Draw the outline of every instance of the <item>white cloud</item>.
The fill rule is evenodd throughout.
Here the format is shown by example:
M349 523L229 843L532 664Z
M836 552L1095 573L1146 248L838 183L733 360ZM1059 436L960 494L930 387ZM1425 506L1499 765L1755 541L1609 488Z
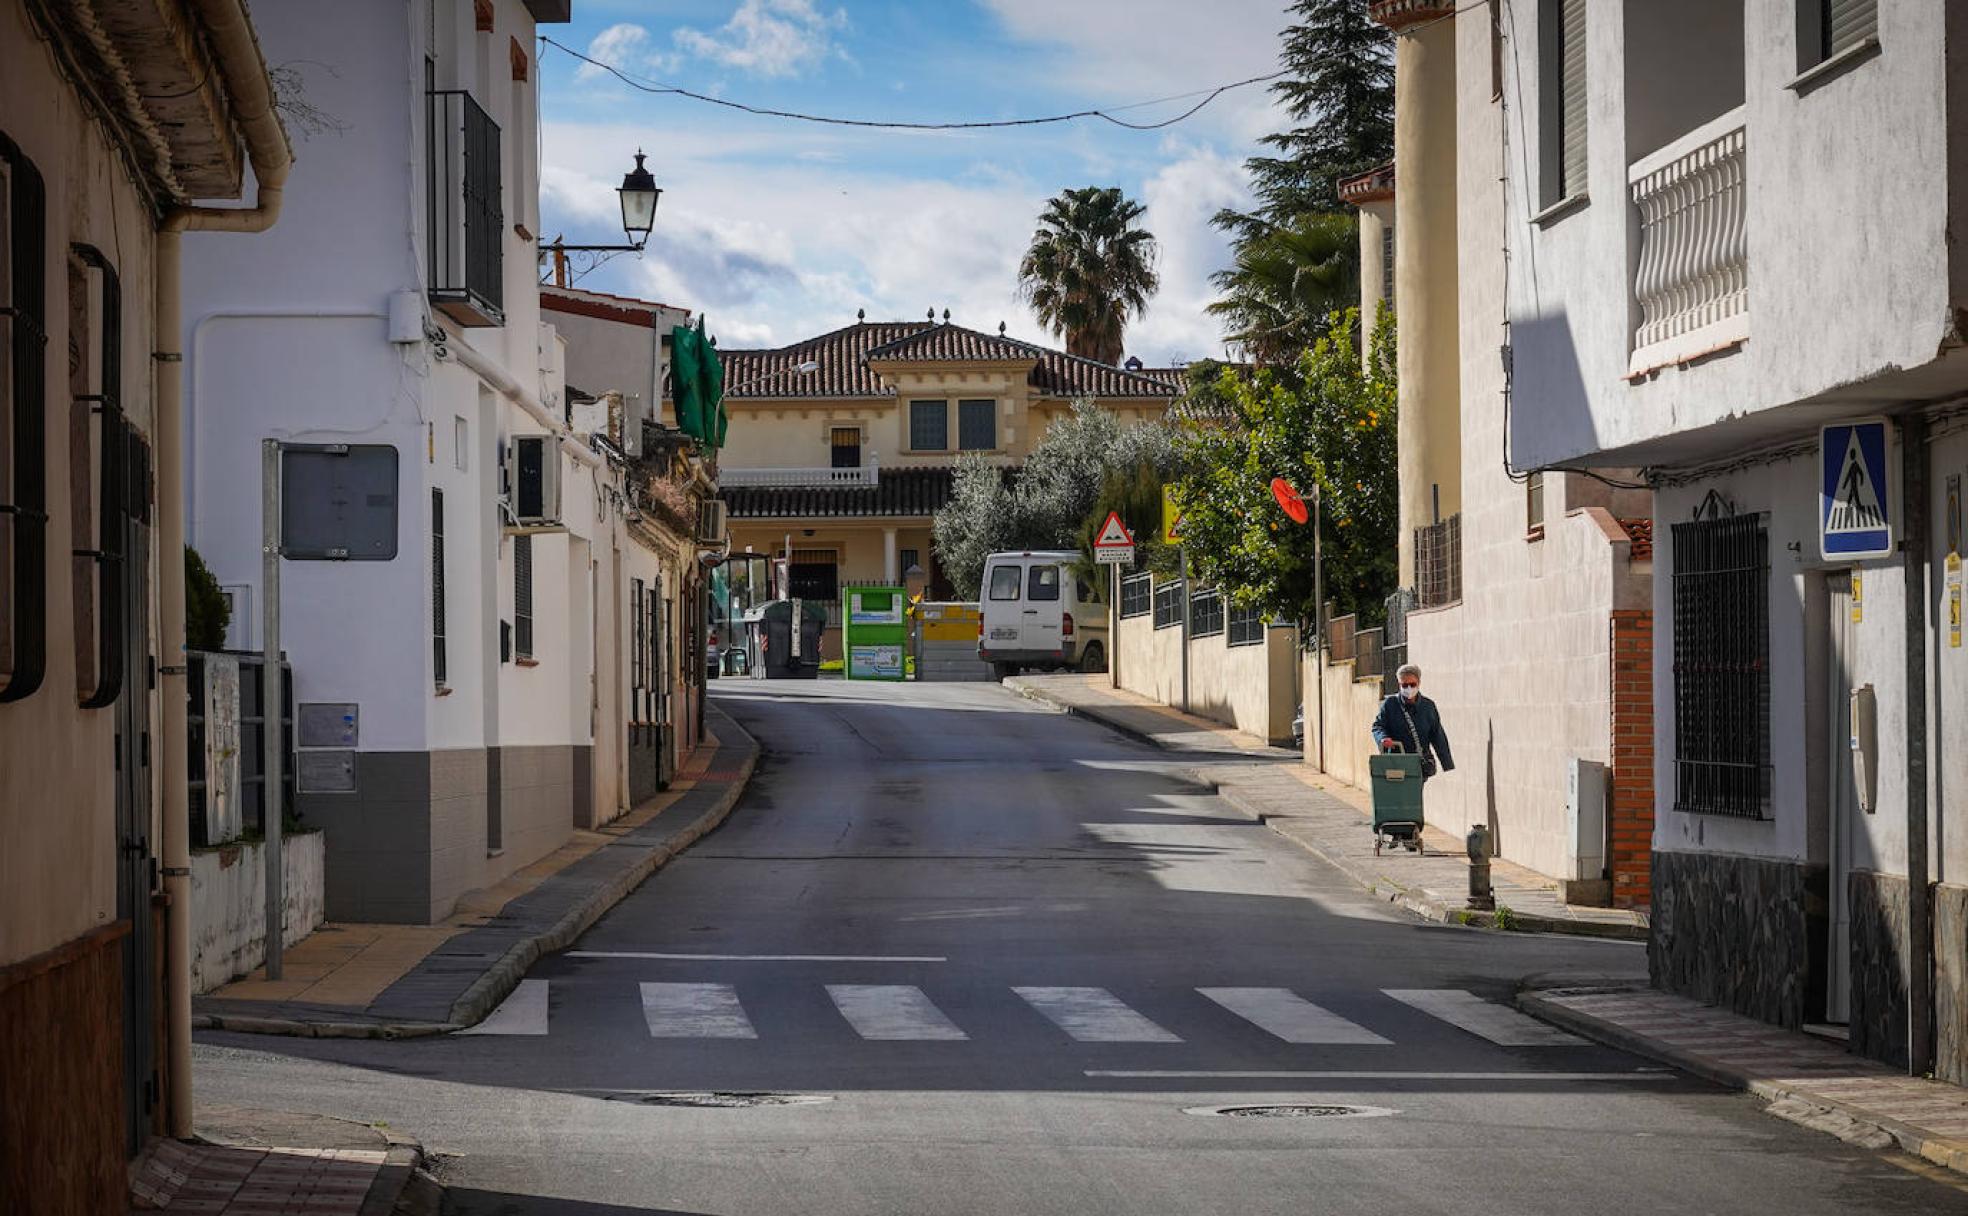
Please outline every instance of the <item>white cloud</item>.
M650 33L645 27L629 23L618 23L605 28L590 41L585 53L589 58L633 74L642 71L662 71L673 65L672 58L650 49ZM575 80L585 82L607 79L610 74L594 63L582 63L575 72Z
M832 56L847 57L834 40L834 32L847 26L845 10L822 13L811 0L742 0L728 22L713 34L687 26L674 31L673 40L681 51L724 65L764 77L794 76Z
M1209 148L1172 145L1169 152L1177 156L1146 181L1142 194L1147 211L1143 224L1159 239L1161 287L1144 317L1129 329L1129 349L1151 363L1224 355L1219 324L1203 310L1217 295L1208 277L1230 261L1228 241L1208 221L1221 207L1246 207L1251 199L1237 160Z

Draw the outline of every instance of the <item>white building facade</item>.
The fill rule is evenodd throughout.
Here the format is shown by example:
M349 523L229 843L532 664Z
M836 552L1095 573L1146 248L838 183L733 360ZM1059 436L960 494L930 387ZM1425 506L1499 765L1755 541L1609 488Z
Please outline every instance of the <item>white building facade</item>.
M1497 28L1509 201L1500 235L1508 245L1513 457L1522 468L1638 469L1655 492L1653 973L1655 984L1782 1024L1841 1026L1856 1052L1968 1081L1968 818L1957 812L1968 773L1960 708L1968 660L1949 615L1959 603L1960 479L1968 470L1968 368L1962 186L1968 179L1968 7L1921 0L1650 0L1646 3L1513 0ZM1821 426L1884 416L1891 450L1872 467L1895 547L1882 558L1826 558L1821 543Z
M462 893L491 884L553 850L594 813L595 543L606 514L607 459L569 433L561 339L540 318L537 279L537 73L531 57L537 23L568 20L565 0L370 0L343 6L274 5L259 15L270 59L297 64L299 98L318 116L288 186L287 236L187 240L184 307L188 538L232 597L231 648L261 646L261 441L342 446L395 465L379 484L361 488L368 507L394 494L395 534L349 560L286 560L281 587L281 639L294 671L298 756L294 809L326 833L328 918L421 923L443 919ZM326 738L306 727L314 706L352 728ZM334 512L288 494L288 513Z

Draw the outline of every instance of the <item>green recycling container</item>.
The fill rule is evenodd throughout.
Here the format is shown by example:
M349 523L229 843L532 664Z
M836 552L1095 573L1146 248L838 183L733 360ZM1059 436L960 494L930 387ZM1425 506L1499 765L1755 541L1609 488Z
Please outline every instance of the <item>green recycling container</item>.
M848 679L901 681L906 677L905 657L908 647L907 591L904 587L876 585L852 586L842 588L842 647L844 673Z

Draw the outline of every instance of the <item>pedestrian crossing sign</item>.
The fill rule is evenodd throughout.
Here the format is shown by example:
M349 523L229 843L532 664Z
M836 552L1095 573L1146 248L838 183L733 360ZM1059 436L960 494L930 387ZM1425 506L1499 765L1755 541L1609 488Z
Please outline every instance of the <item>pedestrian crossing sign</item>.
M1821 551L1826 560L1889 557L1894 550L1889 461L1891 442L1890 424L1882 418L1824 427L1821 433L1821 491L1820 495Z

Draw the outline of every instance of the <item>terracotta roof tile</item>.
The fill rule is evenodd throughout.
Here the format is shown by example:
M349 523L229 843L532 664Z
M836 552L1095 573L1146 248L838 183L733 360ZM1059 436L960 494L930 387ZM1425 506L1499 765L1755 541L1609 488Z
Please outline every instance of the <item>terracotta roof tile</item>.
M1651 559L1653 550L1652 520L1648 518L1628 518L1617 521L1630 538L1629 559L1635 561Z

